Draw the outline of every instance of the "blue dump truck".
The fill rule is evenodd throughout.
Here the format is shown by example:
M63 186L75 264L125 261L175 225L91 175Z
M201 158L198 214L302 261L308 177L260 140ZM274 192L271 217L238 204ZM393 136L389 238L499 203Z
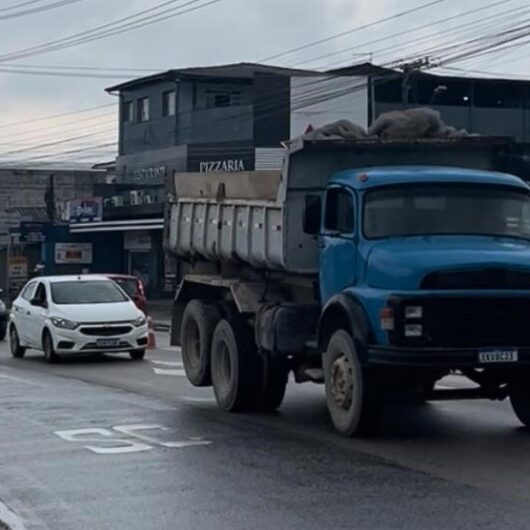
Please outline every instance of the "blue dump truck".
M525 426L530 426L530 189L523 179L527 157L522 147L506 139L464 138L450 140L386 141L295 141L287 147L282 171L262 171L231 173L176 173L170 185L165 234L167 249L179 258L181 279L175 298L172 319L172 344L181 345L184 366L189 381L195 386L212 386L219 406L226 411L272 411L281 405L290 371L297 382L324 383L328 412L337 431L349 437L368 427L386 402L404 398L418 400L483 398L497 400L509 398L517 416ZM470 388L436 389L435 383L452 372L468 377Z

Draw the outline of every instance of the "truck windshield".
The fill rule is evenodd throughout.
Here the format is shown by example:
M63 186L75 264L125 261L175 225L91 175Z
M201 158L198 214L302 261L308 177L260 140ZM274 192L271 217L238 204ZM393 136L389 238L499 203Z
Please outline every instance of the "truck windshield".
M365 195L364 218L364 234L366 238L372 239L401 236L455 234L502 236L530 239L530 194L524 190L510 189L504 187L486 186L482 187L450 184L442 185L406 185L399 188L389 188L370 191Z

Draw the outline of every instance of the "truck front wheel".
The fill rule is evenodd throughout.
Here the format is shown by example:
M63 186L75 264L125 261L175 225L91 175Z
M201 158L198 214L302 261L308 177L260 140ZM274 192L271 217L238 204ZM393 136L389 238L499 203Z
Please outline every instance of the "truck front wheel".
M213 334L216 326L221 319L221 315L217 305L197 300L193 300L185 308L182 320L181 331L182 359L187 378L194 386L203 387L211 385L210 370L210 349Z
M528 389L528 385L520 382L510 384L509 394L511 405L519 421L526 427L530 427L530 390Z
M353 436L364 426L367 408L365 383L362 369L353 340L345 330L338 330L332 336L323 357L326 399L328 410L335 428L339 433L345 436Z
M245 411L254 409L256 404L256 389L259 384L260 375L258 359L252 340L252 335L246 328L246 323L235 321L222 320L218 323L213 336L211 350L211 375L215 397L218 405L221 409L231 412Z

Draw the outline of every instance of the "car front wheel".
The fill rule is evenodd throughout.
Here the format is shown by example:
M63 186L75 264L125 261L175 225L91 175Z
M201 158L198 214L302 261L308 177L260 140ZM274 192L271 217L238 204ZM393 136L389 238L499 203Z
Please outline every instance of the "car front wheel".
M43 348L46 362L51 364L56 362L59 360L59 356L55 352L54 348L53 341L51 334L47 329L43 335Z
M27 350L20 345L20 341L19 337L18 332L14 324L11 325L9 337L10 341L10 349L11 355L15 358L22 358Z

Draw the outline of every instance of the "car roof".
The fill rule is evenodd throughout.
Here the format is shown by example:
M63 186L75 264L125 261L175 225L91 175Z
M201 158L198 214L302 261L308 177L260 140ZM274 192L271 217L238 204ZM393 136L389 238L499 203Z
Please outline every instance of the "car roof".
M402 184L452 183L493 185L508 186L525 190L530 190L529 186L521 179L512 175L499 172L443 166L392 166L382 167L369 167L343 171L336 174L330 179L330 184L345 185L360 190L383 186Z
M113 279L136 280L135 281L139 279L136 276L132 275L123 274L115 273L110 273L108 274L104 274L105 277Z
M43 276L34 279L46 281L50 283L59 283L77 281L111 281L109 278L103 275L63 275L59 276Z

